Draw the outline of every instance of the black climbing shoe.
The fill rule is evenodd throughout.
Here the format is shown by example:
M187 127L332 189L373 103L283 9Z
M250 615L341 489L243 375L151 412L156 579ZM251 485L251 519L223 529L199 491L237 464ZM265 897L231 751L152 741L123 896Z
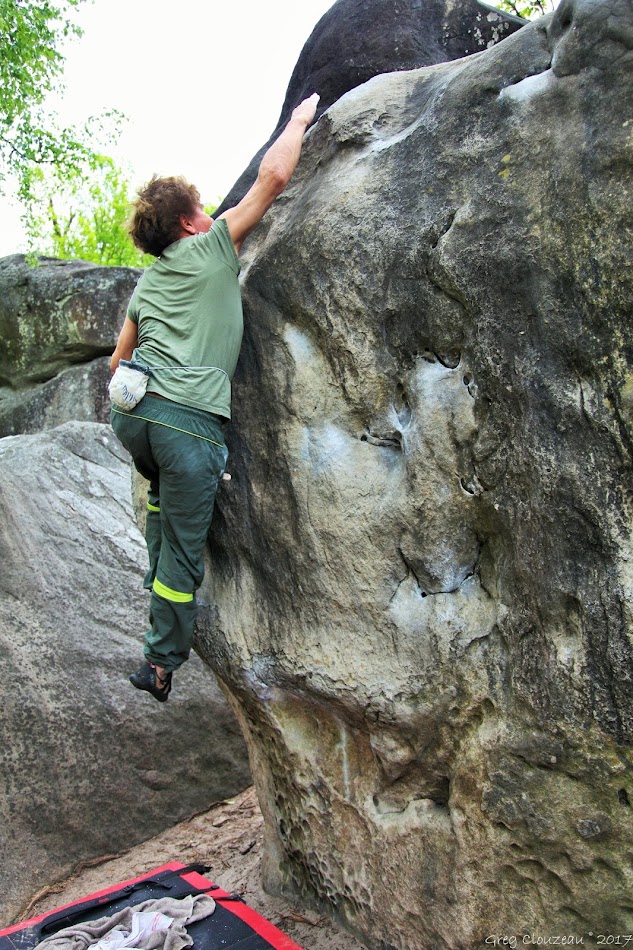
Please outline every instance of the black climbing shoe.
M157 674L155 666L149 662L145 662L136 673L130 674L129 679L135 688L149 692L154 698L160 702L166 702L168 698L171 688L172 672L166 673L162 678Z

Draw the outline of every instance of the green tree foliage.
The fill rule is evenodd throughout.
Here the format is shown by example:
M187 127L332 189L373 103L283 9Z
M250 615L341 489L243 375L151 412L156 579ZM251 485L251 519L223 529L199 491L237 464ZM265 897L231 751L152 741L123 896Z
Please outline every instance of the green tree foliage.
M558 4L559 0L492 0L493 4L504 12L511 13L524 19L533 19L551 12L555 9Z
M83 0L0 0L0 190L6 190L8 175L22 200L28 197L32 179L32 165L52 164L63 170L69 179L80 172L92 153L91 142L95 135L102 135L111 120L116 124L118 114L112 113L98 120L90 119L82 130L60 127L55 115L46 110L45 101L48 94L61 88L64 57L61 48L71 37L81 35L81 31L70 17Z
M63 259L80 259L100 264L140 267L148 266L155 259L150 255L141 253L133 244L128 234L127 223L132 210L130 179L110 156L96 155L91 157L82 174L69 181L57 167L49 168L34 165L30 171L29 195L23 220L31 249L30 256L34 260L39 256L50 256ZM205 211L212 215L217 205L207 205Z
M81 259L105 265L118 265L143 267L152 262L153 257L141 254L134 246L128 234L126 224L131 211L129 181L124 172L109 156L97 155L91 158L88 168L79 176L70 181L61 180L56 168L51 171L38 166L30 170L30 195L24 220L32 252L64 259Z

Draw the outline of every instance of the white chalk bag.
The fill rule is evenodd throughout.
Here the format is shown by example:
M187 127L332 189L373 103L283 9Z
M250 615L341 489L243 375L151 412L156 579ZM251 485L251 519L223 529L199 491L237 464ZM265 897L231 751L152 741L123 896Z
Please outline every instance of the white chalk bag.
M148 368L137 363L125 360L121 360L109 384L108 390L112 403L124 410L130 410L138 404L145 394L151 372Z

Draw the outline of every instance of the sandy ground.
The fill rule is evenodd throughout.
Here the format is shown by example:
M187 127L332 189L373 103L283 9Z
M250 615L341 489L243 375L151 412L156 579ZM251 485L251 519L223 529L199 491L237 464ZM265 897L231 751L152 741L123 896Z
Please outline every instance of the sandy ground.
M85 896L116 883L144 874L165 863L176 860L186 863L202 863L212 868L206 876L227 891L241 894L249 905L269 920L306 950L368 950L360 942L326 918L298 909L284 900L267 895L262 889L259 872L263 837L263 822L254 789L250 788L234 799L214 805L207 811L183 822L122 854L109 856L89 866L83 865L67 880L46 888L35 897L23 915L25 919Z

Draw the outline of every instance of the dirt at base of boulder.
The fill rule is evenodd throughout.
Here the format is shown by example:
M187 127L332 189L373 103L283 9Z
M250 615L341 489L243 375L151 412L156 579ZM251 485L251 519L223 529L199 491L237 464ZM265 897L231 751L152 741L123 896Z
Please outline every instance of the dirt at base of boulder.
M260 865L263 837L263 821L254 788L250 788L233 799L215 804L208 810L175 826L122 854L109 856L91 865L81 865L68 880L46 887L36 896L22 915L23 919L40 914L122 881L144 874L165 863L176 860L186 863L201 863L211 867L208 876L227 891L241 894L249 905L269 920L306 950L367 950L366 946L327 918L300 909L279 898L272 897L263 891L260 878Z

